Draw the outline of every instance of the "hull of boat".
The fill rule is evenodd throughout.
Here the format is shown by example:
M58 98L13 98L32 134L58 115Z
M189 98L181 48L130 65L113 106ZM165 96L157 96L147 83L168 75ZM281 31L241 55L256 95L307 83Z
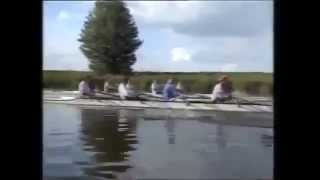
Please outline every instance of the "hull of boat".
M234 111L255 112L273 112L273 106L250 105L246 105L228 104L212 104L196 103L192 103L188 104L179 102L157 102L139 101L117 100L105 100L85 99L81 99L73 98L75 99L70 98L52 99L48 98L43 101L49 103L68 104L73 105L90 106L123 107L123 108L138 109L152 108L159 109L173 109L196 110L204 110L227 111Z
M67 104L74 105L87 106L106 107L110 107L132 109L178 109L187 110L218 111L229 111L252 112L273 112L273 105L267 105L241 104L240 106L237 104L215 104L209 103L207 99L197 99L206 103L195 103L198 101L194 98L199 98L199 95L194 95L194 97L190 97L191 103L185 103L184 100L179 99L175 102L163 102L159 101L160 96L158 97L154 96L151 94L146 93L146 98L150 99L150 101L119 100L118 94L112 94L104 95L100 96L108 99L85 99L79 98L77 91L44 91L44 95L43 102L50 103ZM201 95L202 97L207 95ZM191 102L195 100L195 102Z

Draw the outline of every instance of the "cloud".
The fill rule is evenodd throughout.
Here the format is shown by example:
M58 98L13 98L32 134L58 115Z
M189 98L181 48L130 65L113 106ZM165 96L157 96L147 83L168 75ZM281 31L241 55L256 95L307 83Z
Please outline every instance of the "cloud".
M183 2L173 1L169 2L161 1L127 1L126 4L127 4L130 11L134 16L145 23L159 24L164 23L176 23L185 21L191 18L194 18L197 13L195 12L197 11L199 6L197 6L198 2ZM161 14L161 16L158 15ZM167 13L162 13L165 12Z
M58 14L57 19L60 20L66 20L70 18L70 17L69 13L63 10L61 10Z
M238 67L238 65L233 63L229 63L231 64L226 64L221 67L220 70L223 72L229 72L236 71Z
M273 47L272 40L272 36L267 35L262 37L238 38L211 38L211 41L207 42L198 40L193 40L193 44L190 43L190 46L197 46L192 48L194 51L192 60L200 63L205 62L223 62L228 63L237 61L238 62L258 62L263 59L272 62L272 45ZM177 41L179 39L174 39Z
M191 55L186 49L182 48L173 48L171 51L171 57L172 61L177 61L175 62L182 61L190 61L191 59Z
M177 33L201 37L214 36L253 36L273 29L270 25L272 22L272 1L194 1L192 2L188 1L180 2L146 2L127 2L128 6L135 18L143 25L156 27L167 28L171 29Z

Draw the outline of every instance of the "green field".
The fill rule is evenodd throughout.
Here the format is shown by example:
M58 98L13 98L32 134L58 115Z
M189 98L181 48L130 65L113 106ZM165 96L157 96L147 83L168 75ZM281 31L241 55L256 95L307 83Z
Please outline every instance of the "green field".
M220 75L225 74L229 75L233 82L235 90L250 94L269 95L273 94L273 73L247 72L234 72L230 73L210 72L203 72L187 73L179 72L175 73L153 72L135 72L130 78L131 82L137 89L149 91L152 80L157 80L159 84L165 83L168 78L174 78L181 82L187 92L194 93L211 93L213 86ZM79 81L85 76L91 74L90 72L72 71L43 71L43 88L46 89L77 90ZM105 77L107 77L110 83L116 85L121 81L122 77L118 76L109 75ZM95 77L94 80L98 88L102 89L104 80L103 77Z

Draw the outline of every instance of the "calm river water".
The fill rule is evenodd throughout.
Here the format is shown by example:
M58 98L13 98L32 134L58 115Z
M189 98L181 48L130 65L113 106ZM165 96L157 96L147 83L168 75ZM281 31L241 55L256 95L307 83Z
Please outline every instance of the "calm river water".
M251 127L233 125L221 123L204 118L186 118L182 116L178 118L160 118L149 116L143 117L144 110L94 109L68 105L48 104L44 103L43 126L43 169L44 179L51 180L85 179L89 180L100 179L230 179L257 179L262 178L271 179L273 175L273 140L271 128ZM261 114L261 118L272 120L272 114ZM245 118L249 116L240 113L230 117ZM225 113L233 112L224 112L218 116L213 112L212 117L223 118ZM171 113L169 110L162 113Z

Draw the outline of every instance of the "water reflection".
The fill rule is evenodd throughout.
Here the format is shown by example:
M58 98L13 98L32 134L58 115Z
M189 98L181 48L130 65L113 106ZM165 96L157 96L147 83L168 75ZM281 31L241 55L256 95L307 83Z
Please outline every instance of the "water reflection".
M226 137L225 126L221 124L217 124L217 135L216 142L218 146L218 148L222 148L222 149L226 147L227 140Z
M226 148L227 144L227 134L226 125L221 122L227 121L225 116L220 116L220 114L216 113L211 116L203 116L197 121L204 123L212 125L215 127L215 131L216 133L214 134L215 138L215 142L213 143L216 143L218 150Z
M137 140L135 135L136 127L136 119L131 119L127 116L125 111L106 111L87 109L81 109L81 130L82 134L81 139L83 142L83 149L87 152L91 152L94 166L88 166L83 168L84 172L88 175L109 178L115 178L117 173L124 172L131 167L128 163L128 159L130 156L130 152L136 150L132 145L137 144Z
M165 126L167 131L168 139L168 143L171 144L175 144L176 135L175 134L175 121L176 120L167 118Z
M239 121L243 122L255 119L260 122L259 116L250 117L239 114L211 112L200 114L187 114L181 111L169 111L165 112L161 111L149 112L134 110L109 110L81 109L70 106L51 105L45 108L44 119L44 173L45 179L123 179L234 179L249 179L268 178L272 177L273 153L273 148L267 147L273 144L273 137L268 136L270 128L238 126L232 125ZM193 119L185 117L196 117Z
M262 133L260 139L261 139L261 143L266 147L272 147L273 145L273 129L269 129L264 133Z

